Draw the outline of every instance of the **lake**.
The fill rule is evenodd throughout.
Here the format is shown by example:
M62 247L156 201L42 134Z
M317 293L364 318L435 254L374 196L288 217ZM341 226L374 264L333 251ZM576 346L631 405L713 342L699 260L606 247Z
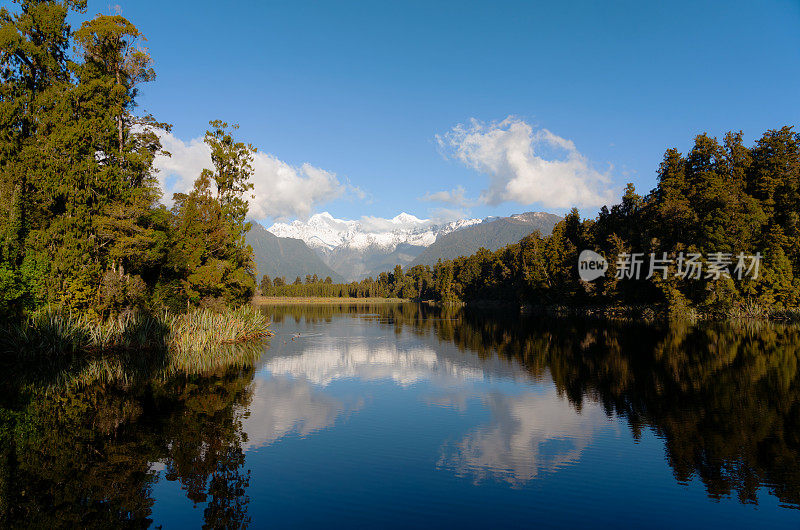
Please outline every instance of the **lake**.
M3 444L0 501L12 527L148 527L176 528L266 526L494 527L498 526L702 528L799 527L800 519L800 331L768 323L652 325L552 318L496 312L445 311L414 304L386 305L318 305L262 307L272 316L274 333L257 362L211 373L100 385L71 390L7 389L1 402Z

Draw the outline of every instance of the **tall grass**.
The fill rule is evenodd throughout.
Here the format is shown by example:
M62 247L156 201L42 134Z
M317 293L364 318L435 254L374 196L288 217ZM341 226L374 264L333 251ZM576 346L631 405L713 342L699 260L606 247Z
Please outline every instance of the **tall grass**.
M784 323L800 323L800 308L777 309L755 304L746 304L744 305L735 307L729 312L729 317L734 320L744 320L748 319L767 320Z
M243 306L235 310L219 313L206 310L199 310L183 315L168 317L170 363L169 370L174 371L212 370L222 365L238 364L243 361L248 361L261 352L260 348L247 348L242 345L260 345L262 339L274 335L269 329L270 322L264 314L251 306Z
M202 351L213 345L234 344L259 339L271 335L268 328L269 323L263 313L250 306L243 306L238 309L221 313L214 312L207 310L197 310L187 314L168 317L166 319L170 332L170 346L176 351L181 352Z
M785 322L796 323L800 323L800 308L788 308L790 309L775 310L771 312L770 317L773 320Z
M35 314L22 323L0 326L0 361L11 366L12 370L37 380L47 379L52 383L75 381L83 382L120 380L124 381L145 375L204 372L233 364L253 362L260 354L262 340L272 335L268 318L261 312L249 305L220 313L200 308L182 315L169 314L131 313L101 321L84 316L48 311Z

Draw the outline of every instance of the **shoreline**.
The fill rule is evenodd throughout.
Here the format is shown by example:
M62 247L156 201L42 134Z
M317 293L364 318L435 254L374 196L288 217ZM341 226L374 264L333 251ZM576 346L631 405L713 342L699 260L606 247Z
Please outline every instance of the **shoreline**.
M753 306L733 309L722 313L710 313L694 308L688 308L681 311L672 311L664 304L607 305L543 305L508 303L501 301L477 301L466 304L467 308L482 310L492 309L497 310L501 309L516 310L528 314L539 314L560 317L575 317L625 321L650 322L660 322L674 320L685 320L690 322L707 321L763 321L784 324L793 324L800 323L800 308L772 309Z
M252 306L245 305L220 312L197 308L187 313L129 313L101 320L82 315L52 311L33 314L21 322L0 324L0 367L10 373L15 385L42 384L48 387L76 384L84 385L96 382L131 381L179 374L198 374L238 365L248 365L258 359L264 343L275 334L270 328L271 322L265 313Z
M366 298L346 297L315 297L311 296L295 297L282 296L278 297L271 297L257 296L251 299L251 304L255 306L270 305L319 305L342 304L373 304L378 303L382 304L399 303L408 303L414 301L409 299L397 298L370 297Z

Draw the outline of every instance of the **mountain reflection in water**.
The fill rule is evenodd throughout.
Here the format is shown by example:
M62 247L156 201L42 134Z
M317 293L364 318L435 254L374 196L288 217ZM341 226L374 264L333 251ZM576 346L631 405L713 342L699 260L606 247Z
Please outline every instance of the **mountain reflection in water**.
M465 311L448 312L411 304L398 306L302 306L269 308L277 322L331 323L348 314L360 324L350 323L346 332L322 325L320 335L297 340L265 358L263 368L275 377L286 376L323 387L338 379L390 380L402 386L424 381L452 390L438 401L463 404L466 395L483 403L490 410L490 423L474 428L460 440L444 444L438 466L480 480L493 477L516 485L577 461L604 417L624 418L636 439L648 427L664 440L667 460L679 482L700 478L713 499L734 493L742 503L755 503L762 485L789 507L800 504L800 393L798 373L799 329L761 322L654 325L518 316ZM538 382L547 392L504 393L492 389L492 383L505 381ZM392 336L375 330L374 322L393 330Z
M437 467L472 477L477 481L491 476L518 485L534 478L541 472L553 472L563 465L576 462L596 427L605 417L602 407L591 403L579 414L552 388L545 392L523 392L518 395L508 395L498 390L493 382L530 380L530 375L519 362L496 357L466 355L454 345L421 342L415 333L373 337L374 321L360 318L358 322L349 322L347 327L328 327L322 332L294 341L287 347L276 346L265 358L260 369L269 374L269 379L256 381L250 416L244 425L250 444L263 445L293 431L303 435L333 424L346 405L324 392L325 387L336 381L353 380L360 382L390 381L402 387L425 383L440 391L446 391L448 402L457 401L465 405L468 398L480 400L491 412L492 423L475 429L457 443L444 446ZM281 387L280 395L274 395L270 389ZM269 392L267 399L258 397Z
M277 332L256 365L189 375L55 389L7 382L1 400L0 521L6 526L144 527L152 524L219 527L262 526L268 514L304 501L316 506L314 513L294 513L294 524L342 520L376 523L384 518L390 497L398 498L393 524L435 524L460 519L477 526L492 509L470 500L472 492L492 500L508 522L523 520L536 511L550 524L575 524L592 511L595 522L608 523L599 500L605 491L587 490L564 505L547 497L572 470L634 504L632 484L647 484L650 473L668 503L691 498L693 522L728 514L734 527L763 521L796 524L800 502L800 332L795 328L764 324L647 325L440 310L412 304L266 307ZM344 502L348 494L373 499L357 508ZM627 520L643 522L650 516L645 508ZM665 461L672 480L658 482ZM740 511L747 504L759 504L760 512ZM699 498L691 484L701 484L706 493Z

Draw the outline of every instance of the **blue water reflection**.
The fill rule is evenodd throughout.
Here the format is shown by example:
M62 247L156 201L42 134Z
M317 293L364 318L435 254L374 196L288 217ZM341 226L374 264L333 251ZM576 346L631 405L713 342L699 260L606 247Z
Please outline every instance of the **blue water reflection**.
M389 313L374 315L375 309L337 311L322 317L301 309L272 308L277 332L254 374L248 404L242 408L243 448L251 475L248 512L253 526L363 525L387 527L457 525L471 527L519 524L550 527L588 525L603 527L632 526L654 527L761 526L796 527L800 522L799 512L773 495L775 485L757 482L752 490L758 501L728 493L713 493L698 475L676 472L676 456L669 453L661 427L645 425L632 428L631 417L620 417L616 411L634 404L611 404L597 392L584 388L576 400L564 383L557 384L550 371L557 363L534 370L521 361L524 355L500 355L487 337L487 348L464 346L474 339L457 338L461 324L441 326L399 321ZM169 482L158 482L153 520L186 523L185 506L168 502ZM588 349L595 338L579 337Z

